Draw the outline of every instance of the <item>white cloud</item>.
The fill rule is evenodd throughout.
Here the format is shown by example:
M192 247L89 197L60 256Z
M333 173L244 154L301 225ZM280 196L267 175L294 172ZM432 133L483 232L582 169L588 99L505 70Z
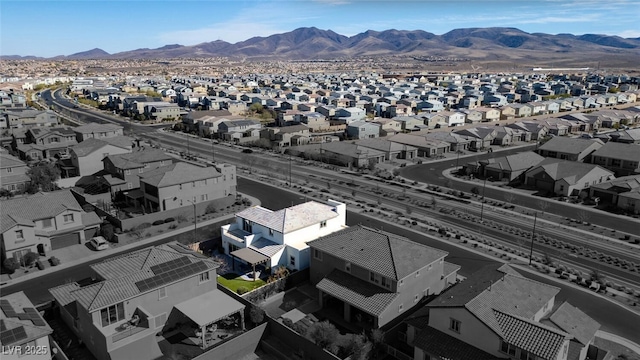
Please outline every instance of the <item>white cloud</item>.
M616 34L619 36L625 38L640 38L640 30L625 30L618 33Z

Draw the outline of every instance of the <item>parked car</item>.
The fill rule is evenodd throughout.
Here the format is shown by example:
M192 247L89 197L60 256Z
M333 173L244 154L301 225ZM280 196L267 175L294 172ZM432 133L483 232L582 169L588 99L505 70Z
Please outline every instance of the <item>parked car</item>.
M93 237L90 241L91 246L97 251L105 250L109 248L109 245L105 238L101 236L96 236L98 237Z

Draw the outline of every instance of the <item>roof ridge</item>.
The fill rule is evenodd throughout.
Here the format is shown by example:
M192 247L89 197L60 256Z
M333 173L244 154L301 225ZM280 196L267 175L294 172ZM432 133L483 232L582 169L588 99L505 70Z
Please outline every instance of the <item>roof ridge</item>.
M87 308L90 309L93 307L93 303L95 302L105 285L108 280L107 280L96 283L86 286L87 287L82 287L73 291L73 292L81 290L88 288L92 286L99 287L92 299Z
M391 236L388 234L387 234L381 233L386 236L387 240L387 242L391 256L390 256L392 264L392 268L394 272L395 278L395 280L399 280L398 277L398 273L395 262L394 256L393 247L391 243Z

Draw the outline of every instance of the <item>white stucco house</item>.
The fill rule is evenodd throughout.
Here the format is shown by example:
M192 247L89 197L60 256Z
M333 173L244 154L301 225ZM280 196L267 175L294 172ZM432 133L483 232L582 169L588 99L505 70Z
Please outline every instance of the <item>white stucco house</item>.
M234 223L221 226L222 242L225 254L230 255L236 259L249 265L264 264L266 268L285 266L291 270L301 270L309 267L310 258L308 242L318 238L346 228L346 204L329 199L326 204L311 201L280 210L274 211L258 206L251 207L236 214Z

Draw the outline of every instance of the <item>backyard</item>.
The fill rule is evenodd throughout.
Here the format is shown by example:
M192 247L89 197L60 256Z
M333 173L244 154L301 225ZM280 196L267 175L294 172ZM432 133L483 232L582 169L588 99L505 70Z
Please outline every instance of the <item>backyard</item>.
M224 286L232 291L240 294L251 291L262 286L266 284L264 280L258 279L254 281L246 280L239 275L235 273L226 273L228 274L221 275L217 277L218 283ZM241 288L245 288L239 292L237 290Z

